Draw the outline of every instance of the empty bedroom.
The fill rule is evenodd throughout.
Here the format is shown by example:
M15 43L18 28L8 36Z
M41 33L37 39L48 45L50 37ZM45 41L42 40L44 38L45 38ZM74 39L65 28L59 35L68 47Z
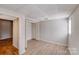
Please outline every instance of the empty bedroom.
M79 19L78 21L79 17L79 5L77 4L0 4L0 18L3 17L3 19L0 19L0 54L3 55L75 55L79 54L79 46L78 48L79 42L78 44L79 40L78 41L79 37Z

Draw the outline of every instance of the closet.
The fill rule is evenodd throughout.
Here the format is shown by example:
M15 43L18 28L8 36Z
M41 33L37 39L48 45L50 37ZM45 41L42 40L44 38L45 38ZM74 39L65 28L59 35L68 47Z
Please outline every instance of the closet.
M0 19L0 40L9 39L7 38L12 38L14 36L12 35L13 29L12 31L13 27L13 22L9 20Z

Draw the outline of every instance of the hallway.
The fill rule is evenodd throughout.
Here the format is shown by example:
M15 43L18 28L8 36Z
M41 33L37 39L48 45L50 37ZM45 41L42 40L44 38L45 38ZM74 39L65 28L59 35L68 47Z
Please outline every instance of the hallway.
M70 54L69 51L68 51L66 46L63 46L59 45L46 42L39 40L28 40L27 44L28 42L27 47L25 54L23 55L69 55Z

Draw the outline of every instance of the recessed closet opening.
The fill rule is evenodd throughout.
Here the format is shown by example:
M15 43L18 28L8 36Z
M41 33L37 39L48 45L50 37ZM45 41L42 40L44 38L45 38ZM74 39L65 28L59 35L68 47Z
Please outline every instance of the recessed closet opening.
M10 20L0 19L0 41L3 40L10 40L8 39L12 40L13 36L13 21Z
M11 55L16 54L18 53L17 47L16 49L13 45L13 21L12 20L0 19L0 54L3 55L1 54L5 55L4 54L6 55L8 53L9 54L13 54Z

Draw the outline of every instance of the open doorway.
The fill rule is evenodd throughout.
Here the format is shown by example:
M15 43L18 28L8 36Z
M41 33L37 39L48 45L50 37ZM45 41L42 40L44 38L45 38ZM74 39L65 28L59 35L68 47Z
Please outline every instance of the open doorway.
M10 54L14 55L12 54L18 54L18 52L16 51L18 51L13 45L13 21L4 19L0 19L0 54L3 55L9 55L7 54L12 55Z

